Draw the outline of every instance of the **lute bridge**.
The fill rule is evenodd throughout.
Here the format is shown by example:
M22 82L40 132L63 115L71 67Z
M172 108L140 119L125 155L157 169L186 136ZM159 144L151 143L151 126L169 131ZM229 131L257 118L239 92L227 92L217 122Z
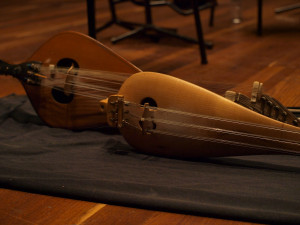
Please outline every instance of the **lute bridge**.
M133 103L129 103L124 101L124 97L121 95L112 95L105 99L100 102L100 110L102 113L106 113L107 117L107 121L108 125L113 127L120 128L127 124L133 126L138 129L144 134L151 134L151 130L153 130L156 128L156 124L154 120L154 113L155 111L152 106L151 108L148 102L143 105ZM127 116L131 114L137 116ZM134 122L129 120L132 120L134 117Z

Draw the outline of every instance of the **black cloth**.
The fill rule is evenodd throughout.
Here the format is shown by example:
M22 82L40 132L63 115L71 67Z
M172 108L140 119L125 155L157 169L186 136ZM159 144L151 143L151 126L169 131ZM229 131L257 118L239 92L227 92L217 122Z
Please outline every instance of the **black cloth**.
M151 209L240 220L269 223L292 224L300 224L300 157L284 155L253 156L210 158L197 161L191 161L163 158L136 153L124 140L119 134L102 129L95 131L86 131L76 132L68 130L47 127L38 119L26 96L8 96L0 100L0 187L8 188L85 200Z

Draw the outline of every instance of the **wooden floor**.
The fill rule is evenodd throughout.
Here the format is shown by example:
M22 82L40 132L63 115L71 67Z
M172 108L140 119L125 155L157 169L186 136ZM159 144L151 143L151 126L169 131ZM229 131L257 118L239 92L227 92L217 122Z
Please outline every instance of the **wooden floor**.
M139 37L128 39L114 45L109 41L111 37L127 31L115 25L97 35L97 39L143 70L165 73L181 78L202 86L219 94L223 94L227 89L234 89L249 95L253 81L257 80L264 83L264 91L280 100L285 106L300 106L300 10L276 15L273 9L286 4L298 2L297 0L264 0L263 37L256 36L256 1L250 0L242 0L242 24L232 24L232 8L231 0L219 0L219 5L216 10L214 27L208 27L209 11L200 12L206 39L214 42L214 48L207 51L209 64L201 66L197 45L186 43L178 39L164 37L157 43L153 43L150 39ZM0 218L1 224L171 224L250 224L250 223L146 210L79 201L27 193L4 189L0 189ZM11 0L0 2L0 59L15 63L23 62L44 42L54 35L62 31L73 30L87 34L86 5L84 0L71 0L67 1L51 0ZM192 16L184 17L178 15L168 8L163 7L153 10L155 24L159 26L177 28L179 33L196 38L195 28ZM119 17L130 21L143 22L143 8L134 6L129 3L124 3L117 6ZM0 96L4 96L10 93L24 94L22 87L17 81L9 77L0 77ZM97 1L97 25L102 24L110 18L107 1Z

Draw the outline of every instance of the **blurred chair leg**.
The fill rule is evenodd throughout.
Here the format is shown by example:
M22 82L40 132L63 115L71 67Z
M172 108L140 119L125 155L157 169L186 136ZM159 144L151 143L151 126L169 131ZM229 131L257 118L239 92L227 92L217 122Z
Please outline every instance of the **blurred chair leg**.
M215 6L214 6L212 7L211 8L210 17L209 21L209 25L211 28L214 24L214 18Z
M258 0L258 12L257 27L257 35L261 36L262 34L262 2L263 4L262 0Z
M193 10L195 19L195 23L197 32L198 42L201 59L201 63L203 64L207 64L208 63L206 54L206 50L205 47L206 47L203 36L202 27L199 13L198 8L197 0L193 0Z
M88 25L88 33L90 37L95 38L96 38L96 34L95 19L95 1L93 0L87 0L87 9Z

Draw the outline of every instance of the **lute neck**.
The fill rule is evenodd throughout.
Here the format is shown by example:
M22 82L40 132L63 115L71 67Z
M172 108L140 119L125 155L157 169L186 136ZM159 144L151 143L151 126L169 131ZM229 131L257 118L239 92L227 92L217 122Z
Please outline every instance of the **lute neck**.
M0 61L0 74L3 75L9 75L16 78L22 82L28 83L31 84L38 84L39 82L39 76L35 75L40 72L41 63L32 61L19 64L10 64L1 60Z

